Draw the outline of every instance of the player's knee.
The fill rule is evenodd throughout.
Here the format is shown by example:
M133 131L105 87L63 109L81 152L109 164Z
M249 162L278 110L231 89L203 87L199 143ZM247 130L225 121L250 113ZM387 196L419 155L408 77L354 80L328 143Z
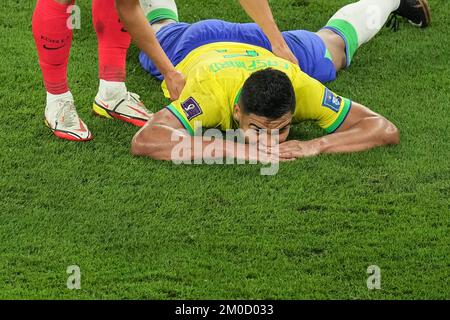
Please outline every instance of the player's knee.
M323 29L316 33L324 42L326 47L330 53L334 66L335 64L336 72L346 67L347 63L346 46L345 42L342 37L337 34L333 31L325 29Z

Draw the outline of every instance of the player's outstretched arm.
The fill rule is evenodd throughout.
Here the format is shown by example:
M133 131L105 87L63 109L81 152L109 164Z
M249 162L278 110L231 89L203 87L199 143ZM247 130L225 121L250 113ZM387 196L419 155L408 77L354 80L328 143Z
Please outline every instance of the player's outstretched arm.
M268 38L272 46L273 53L279 57L283 58L292 62L293 63L298 64L298 60L292 52L285 41L275 21L268 2L267 0L239 0L242 6L247 13L261 28L264 32Z
M139 48L143 51L150 57L164 77L172 100L177 100L185 84L185 80L182 74L175 70L173 65L161 47L140 6L139 0L116 0L116 6L120 17L124 25Z
M254 148L250 148L248 144L241 144L221 139L215 139L199 136L193 137L185 130L178 119L167 109L163 109L153 115L152 119L133 137L131 151L133 155L149 157L156 160L177 161L188 161L200 159L218 159L231 158L249 161L274 162L278 159L271 159L272 156L264 152L260 152Z
M350 112L346 119L339 129L334 133L320 138L308 141L303 141L291 140L279 145L280 158L300 158L318 155L328 153L347 153L363 151L376 147L387 145L397 145L400 141L399 129L388 120L360 104L353 102Z

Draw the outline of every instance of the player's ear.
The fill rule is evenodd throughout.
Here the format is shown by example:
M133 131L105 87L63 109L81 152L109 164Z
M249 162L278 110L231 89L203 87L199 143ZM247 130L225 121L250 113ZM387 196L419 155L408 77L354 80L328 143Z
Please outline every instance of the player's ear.
M241 112L239 104L235 104L233 110L233 119L237 122L239 123L240 121L241 116Z

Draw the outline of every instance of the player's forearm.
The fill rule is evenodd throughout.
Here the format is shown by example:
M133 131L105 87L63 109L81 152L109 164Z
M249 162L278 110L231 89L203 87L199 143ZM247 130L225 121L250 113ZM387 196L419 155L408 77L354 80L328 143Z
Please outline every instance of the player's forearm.
M116 6L122 21L127 30L130 34L137 46L149 56L163 75L167 75L175 71L175 68L166 55L160 45L152 29L143 13L138 0L116 0Z
M220 139L211 140L203 137L184 137L174 142L163 142L155 144L146 150L150 151L147 155L156 160L160 160L180 162L202 161L215 160L222 160L227 158L232 159L248 161L252 159L248 145L236 143Z
M230 158L246 160L251 159L251 153L248 145L235 143L234 142L221 139L214 139L207 137L192 137L187 132L161 125L154 124L143 128L133 138L131 151L133 155L149 157L156 160L185 162L189 161L219 159Z
M282 43L284 43L284 40L276 24L268 2L267 0L240 0L241 5L247 13L261 28L269 39L272 45Z
M242 6L248 14L261 28L267 37L271 45L273 54L279 57L287 60L295 64L299 64L298 60L286 42L276 23L267 0L239 0Z
M346 153L364 151L375 147L398 144L400 139L398 130L392 123L385 119L380 117L369 117L362 120L346 131L334 133L327 136L316 139L311 141L320 149L319 153Z
M173 160L173 151L182 139L190 140L191 136L186 132L160 124L148 124L137 132L132 141L131 149L131 153L136 156L148 157L157 160L163 160L168 161Z
M199 161L222 160L227 159L240 160L246 162L250 161L255 163L263 161L268 161L268 155L259 151L257 145L252 145L241 143L237 143L232 141L220 139L210 139L212 138L197 136L199 137L185 137L183 141L181 140L175 145L169 146L171 155L169 159L160 159L163 160L168 160L186 162L201 160Z

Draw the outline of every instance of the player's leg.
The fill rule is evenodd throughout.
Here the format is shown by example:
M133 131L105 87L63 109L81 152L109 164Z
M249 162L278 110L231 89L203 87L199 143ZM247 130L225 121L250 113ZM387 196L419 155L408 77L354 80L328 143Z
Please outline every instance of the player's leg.
M177 6L174 0L140 0L140 3L143 10L155 33L156 33L163 27L170 24L179 22L178 19L178 11Z
M127 51L131 43L131 37L124 28L120 20L116 9L114 0L93 0L92 5L92 11L94 27L97 35L98 43L99 67L99 90L94 100L93 109L96 114L102 116L109 118L114 118L139 126L143 126L147 121L151 114L145 107L137 94L128 92L125 82L126 78L126 63Z
M92 135L78 115L76 111L73 98L68 86L67 69L73 34L72 30L69 23L70 13L69 6L73 4L74 0L38 0L34 11L32 23L32 29L37 49L47 95L45 113L45 120L47 125L53 132L57 136L61 138L76 141L86 141L92 139Z
M429 25L429 8L426 0L363 0L348 5L339 10L330 20L324 28L317 33L321 37L330 53L337 72L343 68L350 66L354 55L358 48L372 39L381 29L386 23L392 12L408 19L415 24L423 27Z
M178 10L174 0L140 0L141 7L148 20L150 25L151 25L162 48L173 65L176 65L180 62L178 46L184 32L189 28L190 24L184 23L179 23ZM156 78L162 81L164 78L156 66L150 58L142 51L139 56L139 60L143 69ZM162 28L167 26L167 28Z
M399 7L400 0L363 0L350 4L340 9L330 20L324 28L317 33L322 38L331 54L336 70L338 71L350 65L353 57L359 47L373 38L381 29L385 24L388 19L389 15Z

